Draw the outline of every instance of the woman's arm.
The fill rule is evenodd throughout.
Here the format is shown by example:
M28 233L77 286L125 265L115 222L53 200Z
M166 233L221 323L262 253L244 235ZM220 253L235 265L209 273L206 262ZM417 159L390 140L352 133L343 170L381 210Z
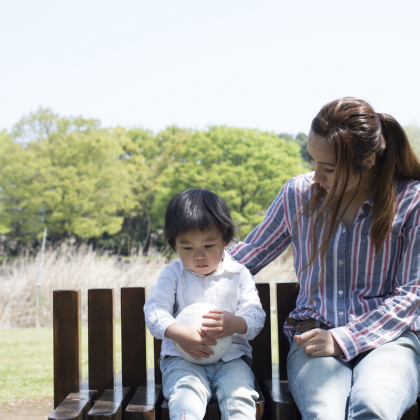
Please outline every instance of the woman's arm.
M265 218L248 236L245 240L230 248L228 252L233 259L246 266L254 275L276 258L285 250L290 243L291 239L291 227L290 218L294 216L296 209L294 205L296 202L296 195L295 184L294 179L286 183L268 210Z

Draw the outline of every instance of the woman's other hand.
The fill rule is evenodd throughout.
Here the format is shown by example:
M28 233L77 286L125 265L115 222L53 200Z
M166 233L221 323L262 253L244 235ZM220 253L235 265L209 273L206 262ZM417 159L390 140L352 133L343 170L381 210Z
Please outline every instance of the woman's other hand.
M295 335L294 338L296 342L296 347L302 346L304 352L312 357L341 356L343 352L341 348L328 330L324 330L319 328L316 328L311 330L300 335Z

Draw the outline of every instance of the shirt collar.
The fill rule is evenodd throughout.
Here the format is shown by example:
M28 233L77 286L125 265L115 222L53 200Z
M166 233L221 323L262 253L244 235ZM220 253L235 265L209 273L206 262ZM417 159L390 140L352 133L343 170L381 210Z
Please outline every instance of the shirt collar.
M231 258L227 251L224 251L224 256L223 261L221 265L216 271L209 275L203 275L196 273L188 268L181 262L181 274L184 269L189 271L194 274L198 276L206 278L207 277L219 276L223 274L225 271L229 272L238 273L242 270L242 266L240 264L233 260Z

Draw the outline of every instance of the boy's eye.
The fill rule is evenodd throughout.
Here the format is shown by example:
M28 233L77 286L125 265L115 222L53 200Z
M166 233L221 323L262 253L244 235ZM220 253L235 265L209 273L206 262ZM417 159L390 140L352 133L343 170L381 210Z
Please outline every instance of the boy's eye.
M191 247L183 247L184 250L190 250L193 248Z
M214 246L213 244L209 245L205 245L205 248L210 248Z

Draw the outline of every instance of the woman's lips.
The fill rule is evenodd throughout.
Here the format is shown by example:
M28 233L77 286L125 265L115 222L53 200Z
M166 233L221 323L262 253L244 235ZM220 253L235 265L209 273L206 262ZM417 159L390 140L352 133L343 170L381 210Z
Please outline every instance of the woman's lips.
M324 184L320 184L320 186L327 190L330 188L323 185Z

